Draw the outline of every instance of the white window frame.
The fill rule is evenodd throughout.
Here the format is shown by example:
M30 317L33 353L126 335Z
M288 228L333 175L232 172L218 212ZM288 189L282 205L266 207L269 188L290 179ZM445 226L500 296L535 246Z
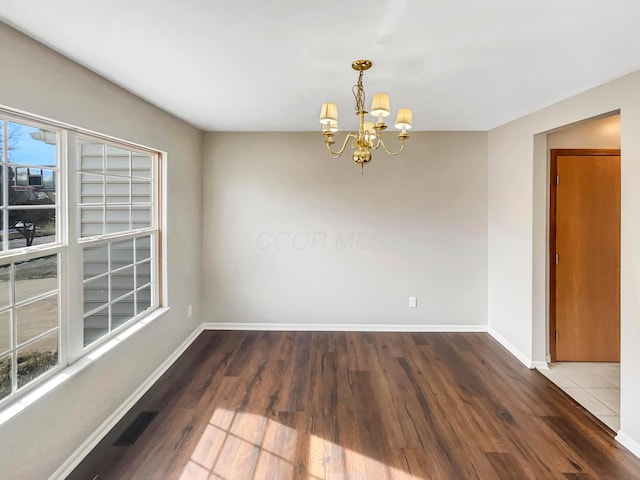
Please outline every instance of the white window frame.
M4 265L56 254L58 255L58 274L57 281L59 296L58 319L59 332L58 349L58 365L45 372L16 391L0 399L0 411L13 404L50 378L102 346L124 330L157 311L163 305L162 256L161 203L164 199L164 187L161 176L164 153L160 151L69 125L11 109L0 105L0 119L55 132L57 136L57 165L49 169L56 171L56 243L0 251L0 264ZM83 238L79 237L80 218L79 164L77 142L79 138L92 140L152 156L153 160L151 227L130 231ZM83 292L83 251L85 247L145 236L151 236L151 307L115 328L87 346L83 346L84 332L83 300L76 292ZM8 187L3 190L3 219L7 221ZM12 322L12 333L15 338L15 317ZM8 247L8 239L3 239L4 245ZM8 133L3 131L5 141Z

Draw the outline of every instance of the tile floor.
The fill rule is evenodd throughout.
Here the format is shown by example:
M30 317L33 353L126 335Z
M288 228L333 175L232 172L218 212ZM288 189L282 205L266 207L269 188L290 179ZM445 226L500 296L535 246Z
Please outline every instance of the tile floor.
M620 395L620 363L564 362L550 363L549 370L542 369L538 370L609 427L617 433L619 429Z

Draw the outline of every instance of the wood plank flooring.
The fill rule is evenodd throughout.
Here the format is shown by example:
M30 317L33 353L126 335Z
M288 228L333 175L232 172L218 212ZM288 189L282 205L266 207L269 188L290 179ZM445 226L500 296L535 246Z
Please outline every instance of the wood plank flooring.
M214 479L219 480L302 479L377 480L548 479L613 480L640 479L640 461L614 441L613 434L539 373L525 368L486 333L204 332L122 421L68 478L73 479ZM156 410L160 412L132 447L114 447L110 445L141 410Z

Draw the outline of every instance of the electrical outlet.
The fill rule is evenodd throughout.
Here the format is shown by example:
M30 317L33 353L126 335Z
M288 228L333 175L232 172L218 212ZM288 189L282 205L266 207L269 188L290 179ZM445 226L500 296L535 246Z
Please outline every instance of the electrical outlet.
M412 308L417 308L417 297L409 297L409 307Z
M187 311L188 317L189 319L192 315L192 305L188 305Z

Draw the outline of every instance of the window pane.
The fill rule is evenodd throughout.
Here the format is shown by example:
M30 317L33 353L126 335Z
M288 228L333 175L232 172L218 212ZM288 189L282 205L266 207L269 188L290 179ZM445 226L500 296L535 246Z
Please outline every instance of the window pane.
M104 232L104 208L94 207L82 207L80 215L81 217L81 236L86 237L98 235L102 235Z
M44 209L39 209L9 210L9 231L10 235L9 248L13 249L46 244L56 242L56 211L52 208Z
M0 353L3 353L7 351L12 348L11 329L11 311L6 311L0 314Z
M136 313L139 314L145 310L151 307L151 286L142 289L137 292L137 306Z
M136 265L136 288L139 288L150 283L151 283L151 266L150 261L146 261Z
M129 207L108 207L106 211L105 225L106 233L114 233L128 231L130 228Z
M5 123L4 120L0 120L0 162L4 162L5 161L4 156L4 127Z
M32 175L33 178L30 179L30 186L39 188L41 192L45 192L52 199L52 203L56 203L55 199L57 190L56 173L54 170L48 170L40 169L42 184L38 185L34 182L40 181L40 178L38 174Z
M10 394L12 389L12 355L8 355L0 358L0 399Z
M111 274L111 299L114 300L133 291L134 289L134 267L132 266L123 269Z
M124 176L130 176L130 166L129 151L127 150L111 146L107 146L107 156L106 169L109 174Z
M15 298L16 302L21 302L58 289L57 275L57 255L46 256L15 264Z
M152 187L150 181L145 181L136 179L132 179L132 197L131 199L132 203L152 203Z
M84 313L89 312L99 307L108 303L109 299L109 293L108 276L104 276L85 281L83 289L84 293Z
M128 178L108 176L106 178L106 204L130 204L130 179Z
M101 175L81 174L80 179L80 202L84 204L89 203L95 203L102 204L105 202L104 193L104 177Z
M111 313L112 317L112 329L114 329L131 319L135 316L135 306L134 295L132 294L120 300L112 305Z
M50 131L40 128L9 122L7 129L9 140L8 161L12 163L37 166L56 166L57 162L57 136L55 132Z
M83 252L83 257L84 279L88 279L101 274L108 272L108 248L106 244L105 246L90 248L85 248Z
M28 171L31 170L27 168L15 167L8 167L9 181L9 185L13 187L24 187L28 186ZM11 190L10 192L10 204L11 202Z
M0 267L0 308L3 308L11 304L11 283L10 272L11 270L10 265Z
M132 176L145 178L150 179L152 178L152 172L153 158L152 156L134 152L131 159L132 161Z
M111 270L115 270L122 267L133 264L134 260L134 240L129 240L113 243L110 245L111 253Z
M5 236L4 227L4 221L3 210L4 209L0 208L0 251L4 251L4 234ZM1 178L0 180L0 186L1 184Z
M56 182L55 171L38 168L9 168L9 177L10 181L9 196L9 205L55 205L56 199Z
M132 207L132 228L146 228L151 227L151 206L147 207Z
M104 146L98 143L83 141L79 141L79 146L80 168L84 171L91 171L102 172L104 169Z
M136 239L136 261L144 260L150 258L150 236L141 237Z
M110 332L109 331L109 311L108 306L89 316L84 319L84 347Z
M39 335L58 326L58 295L41 300L16 308L17 339L18 345L30 340Z
M18 387L21 387L30 381L36 378L48 370L54 367L58 364L58 332L56 331L40 340L17 351L18 363L17 367L18 373Z

